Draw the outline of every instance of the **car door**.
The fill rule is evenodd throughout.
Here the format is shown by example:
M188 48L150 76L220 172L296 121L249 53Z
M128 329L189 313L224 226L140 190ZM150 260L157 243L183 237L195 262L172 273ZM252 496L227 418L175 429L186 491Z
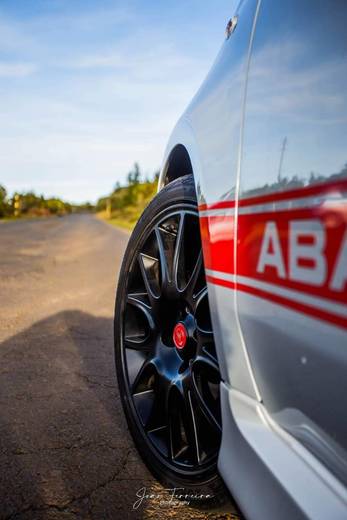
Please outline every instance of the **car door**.
M347 391L347 270L347 40L346 35L347 3L342 0L303 0L299 3L288 0L262 0L260 7L252 48L247 87L238 207L236 272L237 306L241 329L260 395L267 410L279 424L302 443L340 479L347 483L346 461L347 433L345 398Z

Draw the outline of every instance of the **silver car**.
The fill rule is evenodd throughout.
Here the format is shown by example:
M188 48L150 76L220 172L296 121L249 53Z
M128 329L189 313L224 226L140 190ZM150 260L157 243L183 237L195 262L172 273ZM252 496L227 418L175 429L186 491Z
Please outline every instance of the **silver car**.
M115 313L115 349L118 380L129 427L137 447L152 472L168 487L184 488L189 494L221 503L229 490L247 519L347 519L347 333L347 2L343 0L242 0L231 16L222 48L208 76L175 127L168 144L159 181L159 191L139 221L131 237L120 274Z

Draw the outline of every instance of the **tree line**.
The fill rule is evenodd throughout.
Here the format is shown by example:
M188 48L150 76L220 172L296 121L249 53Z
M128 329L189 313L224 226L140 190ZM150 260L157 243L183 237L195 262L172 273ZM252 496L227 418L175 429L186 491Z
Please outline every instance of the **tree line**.
M75 205L64 201L57 197L46 198L42 195L37 195L32 191L20 193L15 193L10 197L5 187L0 184L0 218L12 218L25 216L30 217L56 215L62 215L74 212L80 210L92 210L93 206L88 203L80 205Z
M157 183L159 175L159 171L155 172L152 176L145 176L141 171L139 164L135 163L133 167L128 173L124 185L117 182L112 192L108 195L99 199L96 205L96 211L108 219L114 220L120 225L124 225L131 228L138 219L143 210L156 193L157 189Z
M10 197L5 187L0 184L0 218L33 217L38 216L61 215L79 211L95 211L110 219L115 219L122 220L127 223L134 223L142 212L145 207L156 193L159 171L150 176L142 174L139 164L135 163L133 167L128 173L124 183L117 182L109 195L100 198L95 205L88 203L78 205L67 202L55 197L47 198L42 195L37 195L32 191L19 193L15 193Z

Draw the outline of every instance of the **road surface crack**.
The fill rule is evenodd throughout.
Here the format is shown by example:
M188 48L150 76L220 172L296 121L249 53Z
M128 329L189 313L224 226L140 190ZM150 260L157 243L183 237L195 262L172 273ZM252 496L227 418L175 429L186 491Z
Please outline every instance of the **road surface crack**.
M86 374L78 373L80 372L75 372L76 375L85 381L90 385L95 386L99 386L107 388L116 388L116 385L101 382L91 378L95 377L96 376Z
M81 495L73 497L73 498L62 505L54 504L46 504L42 506L36 506L32 504L26 507L19 511L10 514L4 517L4 520L13 520L23 514L32 512L32 513L52 510L56 510L58 512L69 512L69 507L81 501L87 500L89 503L93 495L106 487L116 480L118 476L125 468L128 462L129 456L132 450L130 447L127 451L121 464L111 477L110 477L96 486L96 487ZM89 512L91 509L89 506Z

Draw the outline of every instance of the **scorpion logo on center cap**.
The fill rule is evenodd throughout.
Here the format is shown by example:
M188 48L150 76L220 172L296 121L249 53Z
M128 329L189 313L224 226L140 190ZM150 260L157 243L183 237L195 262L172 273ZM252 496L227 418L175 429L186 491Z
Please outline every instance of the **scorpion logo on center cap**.
M187 330L183 323L180 322L175 325L173 332L173 340L175 345L177 349L182 350L185 346L187 342L188 335Z

